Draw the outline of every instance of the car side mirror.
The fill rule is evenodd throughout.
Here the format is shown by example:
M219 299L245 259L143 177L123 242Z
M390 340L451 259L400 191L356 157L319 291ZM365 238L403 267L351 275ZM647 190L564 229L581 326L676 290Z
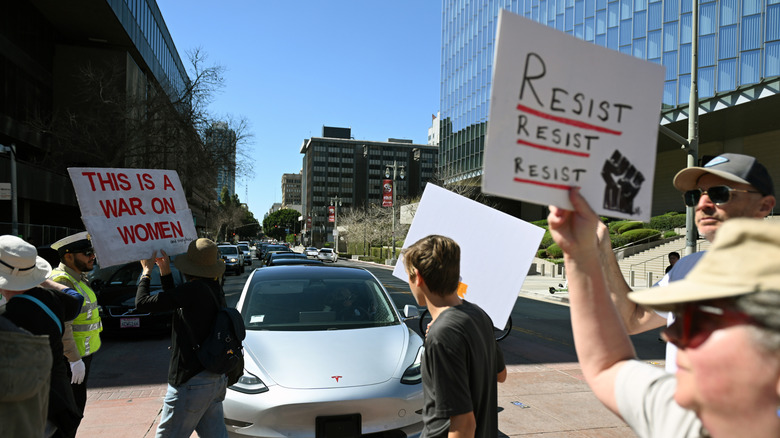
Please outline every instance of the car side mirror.
M408 304L404 306L403 313L405 319L416 319L420 317L419 311L417 307L409 304Z

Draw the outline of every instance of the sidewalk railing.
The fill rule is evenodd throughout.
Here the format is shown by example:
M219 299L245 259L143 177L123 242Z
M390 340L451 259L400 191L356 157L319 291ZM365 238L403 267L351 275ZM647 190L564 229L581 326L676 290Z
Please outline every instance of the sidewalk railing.
M78 229L66 227L50 225L19 223L18 225L19 237L36 246L47 246L56 241L69 235L84 231L83 229ZM8 222L0 222L0 235L10 234L12 230L12 223Z

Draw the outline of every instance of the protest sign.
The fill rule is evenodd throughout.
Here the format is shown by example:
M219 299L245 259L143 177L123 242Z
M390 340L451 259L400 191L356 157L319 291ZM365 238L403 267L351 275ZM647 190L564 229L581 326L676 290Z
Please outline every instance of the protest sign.
M491 318L496 327L505 327L544 233L543 229L428 182L405 240L404 248L431 234L443 235L456 241L461 249L460 279L461 284L458 292L461 297L480 306ZM394 277L409 281L401 256L393 272Z
M651 215L652 191L656 157L656 146L664 76L663 66L586 42L557 30L502 10L499 17L483 172L483 192L495 195L569 209L568 189L577 185L596 213L606 216L648 221Z
M197 238L191 211L188 207L185 194L176 171L151 169L87 168L68 168L78 200L83 222L91 236L99 264L103 267L149 258L156 251L164 250L169 256L186 252L189 243Z

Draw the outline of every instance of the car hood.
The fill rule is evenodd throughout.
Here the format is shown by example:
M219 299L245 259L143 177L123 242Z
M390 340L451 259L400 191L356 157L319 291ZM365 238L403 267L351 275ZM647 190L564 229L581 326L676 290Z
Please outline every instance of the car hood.
M248 331L244 343L248 356L277 384L284 387L298 389L309 389L338 388L377 384L391 379L397 372L406 351L409 338L407 326L400 324L392 326L363 329L316 331Z

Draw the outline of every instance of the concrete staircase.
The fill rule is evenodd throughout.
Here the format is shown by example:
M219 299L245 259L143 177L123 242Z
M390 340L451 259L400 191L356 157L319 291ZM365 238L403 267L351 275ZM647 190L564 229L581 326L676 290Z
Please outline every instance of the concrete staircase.
M619 264L624 277L629 285L633 288L650 286L662 278L668 265L668 253L675 251L685 256L685 235L671 239L663 244L647 250L619 260ZM700 238L697 242L697 251L705 250L709 248L710 242Z

